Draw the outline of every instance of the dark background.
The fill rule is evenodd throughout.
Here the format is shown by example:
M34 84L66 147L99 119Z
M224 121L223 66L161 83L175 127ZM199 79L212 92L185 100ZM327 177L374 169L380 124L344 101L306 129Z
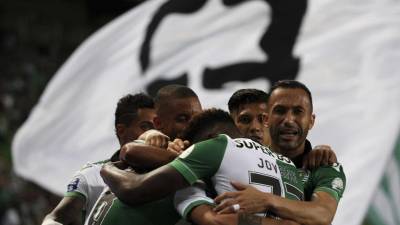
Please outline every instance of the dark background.
M58 202L60 198L51 194L33 184L19 178L12 172L11 149L12 138L18 128L27 118L31 109L37 102L47 83L61 65L81 42L100 27L124 12L143 2L144 0L28 0L0 0L0 7L0 225L33 225L40 224L43 218Z

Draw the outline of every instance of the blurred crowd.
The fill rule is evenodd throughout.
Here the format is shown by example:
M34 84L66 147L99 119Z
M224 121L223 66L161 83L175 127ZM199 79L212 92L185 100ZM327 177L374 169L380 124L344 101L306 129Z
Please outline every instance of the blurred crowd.
M36 1L10 0L0 1L0 225L33 225L40 224L45 214L49 212L59 201L60 197L46 191L36 185L17 176L12 169L11 147L12 139L19 126L26 120L32 108L37 102L47 83L57 70L78 45L88 36L101 26L123 12L142 2L137 0L98 1L86 0L63 0L59 1L41 0Z

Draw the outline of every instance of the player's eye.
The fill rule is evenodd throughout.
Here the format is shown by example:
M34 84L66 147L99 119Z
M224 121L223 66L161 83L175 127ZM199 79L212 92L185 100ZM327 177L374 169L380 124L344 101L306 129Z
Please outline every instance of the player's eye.
M144 131L151 130L149 129L154 129L154 127L153 123L149 122L144 122L140 124L140 128Z
M285 107L278 106L274 108L273 111L274 114L282 115L286 113L286 111L287 111Z
M257 119L259 123L263 123L263 121L265 117L265 115L263 114L260 115L259 116L258 114Z
M297 107L293 109L294 116L295 115L300 115L304 113L304 109L300 107Z
M242 117L241 115L238 119L238 122L243 124L247 124L251 123L252 118L250 116L244 115Z
M176 119L175 118L176 122L181 123L185 123L189 121L190 119L191 118L187 115L179 115Z

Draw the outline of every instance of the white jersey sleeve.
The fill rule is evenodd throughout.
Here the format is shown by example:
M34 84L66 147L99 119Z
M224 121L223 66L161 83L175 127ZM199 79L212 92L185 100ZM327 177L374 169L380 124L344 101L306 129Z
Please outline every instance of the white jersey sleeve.
M175 208L181 216L187 220L189 219L188 217L191 211L196 207L200 205L206 204L211 205L215 205L214 201L206 195L204 182L200 181L198 181L191 186L184 189L182 189L176 192L174 198L174 204Z
M83 198L85 202L85 218L91 210L95 203L97 199L100 195L106 185L100 175L100 171L104 161L97 163L90 163L84 166L80 171L76 172L74 176L71 180L67 187L67 191L64 196L69 197L74 196Z
M102 200L103 196L107 193L106 192L110 190L108 187L109 186L105 186L99 196L95 201L95 202L92 207L91 210L86 212L86 216L85 218L84 225L89 225L89 221L91 217L93 217L96 212L96 205L100 203L97 203Z

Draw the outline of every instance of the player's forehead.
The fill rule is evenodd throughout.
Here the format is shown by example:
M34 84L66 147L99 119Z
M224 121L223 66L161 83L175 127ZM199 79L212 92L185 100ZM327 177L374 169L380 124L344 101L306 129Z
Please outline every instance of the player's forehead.
M156 112L154 108L139 108L137 111L137 120L140 121L152 121L156 115Z
M201 106L199 101L198 98L194 97L188 97L186 98L178 98L172 99L168 101L163 104L163 111L171 115L185 114L190 115L196 114L201 112Z
M137 115L130 123L130 127L136 127L141 125L142 124L153 124L153 121L156 116L155 109L147 108L141 108L137 110Z
M274 90L271 94L269 98L269 107L273 108L278 106L283 107L297 107L308 108L312 105L311 104L309 97L305 90L304 90L300 88L279 88Z
M267 104L263 102L256 102L252 103L249 103L243 104L238 107L237 114L238 116L245 115L256 115L265 113L267 110Z

